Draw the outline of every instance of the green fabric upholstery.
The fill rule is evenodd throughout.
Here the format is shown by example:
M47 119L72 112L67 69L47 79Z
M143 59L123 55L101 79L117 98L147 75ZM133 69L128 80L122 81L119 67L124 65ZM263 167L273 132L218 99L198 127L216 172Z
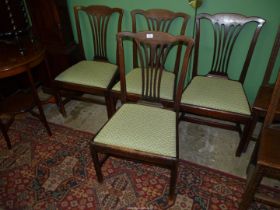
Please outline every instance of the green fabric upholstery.
M222 78L209 77L199 76L195 76L189 85L183 93L181 101L182 104L188 104L206 107L218 110L226 111L248 115L252 114L251 113L241 82L226 80Z
M136 104L124 104L115 114L101 130L95 138L94 142L99 143L127 148L171 157L176 157L176 113L172 111L164 109L142 105Z
M127 92L141 95L142 87L141 69L139 68L135 68L126 75L126 84ZM173 98L174 82L175 74L170 72L164 71L163 71L161 83L160 98L170 100L174 99ZM120 91L120 82L118 82L112 89L115 91Z
M85 61L81 61L67 69L60 74L54 79L58 81L66 82L83 85L90 86L94 87L107 88L116 71L117 71L117 67L116 65L104 62L93 61L89 61L83 60Z

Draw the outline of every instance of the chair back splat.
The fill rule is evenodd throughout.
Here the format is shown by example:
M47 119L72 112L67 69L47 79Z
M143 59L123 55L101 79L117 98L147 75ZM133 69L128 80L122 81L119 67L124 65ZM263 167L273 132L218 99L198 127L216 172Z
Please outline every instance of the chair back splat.
M191 51L191 40L183 36L174 36L170 34L164 32L148 31L135 33L127 32L119 33L118 38L118 47L120 50L120 65L121 85L122 101L125 102L127 93L126 88L125 74L124 65L124 52L122 42L123 37L132 38L137 48L137 53L139 58L139 62L141 71L141 80L142 88L140 100L145 100L157 102L160 102L160 93L162 80L162 76L166 60L172 48L183 43L187 44L189 50L186 50L184 55L187 59ZM187 67L188 63L188 58L181 68L185 70L180 74L186 74ZM176 92L176 83L174 80L174 88L173 97L175 102Z
M235 45L237 39L240 33L246 24L253 22L257 23L254 33L252 37L244 64L243 65L242 73L240 74L239 81L243 83L251 60L252 56L261 28L265 22L264 20L258 17L249 17L243 16L239 14L228 14L222 13L211 15L204 13L202 13L197 16L196 21L196 31L197 29L195 40L196 40L193 72L196 76L198 73L198 60L199 50L200 30L200 26L201 20L206 19L212 23L214 35L214 51L213 55L212 62L209 74L214 75L228 77L228 67L231 56L232 51Z
M118 31L121 31L121 21L123 14L121 9L117 8L111 8L104 6L92 6L87 7L81 6L74 6L75 22L76 20L78 38L80 51L84 58L85 59L83 43L82 36L80 21L79 14L80 12L84 12L87 16L88 20L89 21L93 39L94 56L93 60L103 60L108 61L107 52L107 43L106 41L108 28L108 24L111 17L114 13L119 13L118 19Z
M185 34L187 24L189 19L189 15L179 12L174 12L167 10L162 9L158 9L140 10L139 9L131 11L132 21L132 32L136 32L141 31L139 26L137 28L137 18L142 17L140 16L144 17L145 23L146 21L147 29L145 30L152 31L159 31L173 34L170 29L171 29L172 25L176 24L176 21L179 27L179 29L180 29L178 34L183 35ZM174 72L176 74L178 70L179 66L179 61L181 53L181 47L179 44L177 51L176 59L175 63ZM134 68L138 67L137 52L137 48L135 44L133 46L133 66Z
M260 32L265 20L258 17L247 17L241 14L225 13L221 13L212 15L204 13L200 13L196 18L196 26L194 62L191 80L183 92L180 108L182 114L180 119L191 122L201 124L232 130L238 131L240 135L240 141L236 151L236 156L240 156L242 152L245 152L248 146L247 141L250 130L251 120L251 109L244 90L243 85ZM201 28L206 27L206 24L210 25L210 29L213 29L213 56L211 65L206 69L206 73L202 74L198 69L199 53L202 34ZM241 70L235 69L238 75L236 80L229 78L229 65L232 61L232 53L234 49L238 50L239 40L244 36L239 36L244 29L246 25L250 29L254 29L248 34L249 38L244 39L247 43L244 44L244 48L248 48L245 53L245 59ZM245 125L242 130L240 124ZM204 37L209 37L208 34L204 34ZM203 117L195 117L197 115Z
M98 153L100 153L121 158L134 160L155 165L169 169L171 173L169 192L170 198L174 200L179 157L178 119L179 111L179 102L183 87L183 81L186 75L190 54L193 44L193 40L184 36L174 36L168 33L155 31L133 32L120 32L117 37L119 54L119 63L121 94L122 105L98 133L94 138L90 146L96 174L99 182L103 180L101 168L104 161L99 159ZM171 48L180 45L184 45L184 55L181 62L181 72L179 84L176 95L175 103L173 103L173 107L168 109L159 106L163 80L163 68ZM137 78L141 84L141 92L137 101L128 103L128 93L126 88L125 65L125 58L128 58L124 55L123 42L123 41L131 40L135 42L139 56L140 74ZM174 76L170 77L175 80Z

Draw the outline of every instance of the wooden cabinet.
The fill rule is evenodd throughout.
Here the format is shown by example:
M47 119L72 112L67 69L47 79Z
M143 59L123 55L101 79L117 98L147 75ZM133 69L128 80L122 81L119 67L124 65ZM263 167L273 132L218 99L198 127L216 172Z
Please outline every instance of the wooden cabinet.
M74 41L72 31L68 10L67 4L67 0L26 0L26 2L32 22L33 34L46 46L47 50L47 58L50 66L51 74L52 78L53 78L78 60L78 53L77 46Z

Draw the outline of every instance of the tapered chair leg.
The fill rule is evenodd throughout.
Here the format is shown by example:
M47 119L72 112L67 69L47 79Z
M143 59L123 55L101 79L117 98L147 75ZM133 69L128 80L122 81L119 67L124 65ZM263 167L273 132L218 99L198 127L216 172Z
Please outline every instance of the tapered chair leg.
M112 106L111 104L112 111L111 109L112 115L116 112L117 108L116 110L117 102L117 98L113 96L110 98L112 98L112 102L111 100Z
M176 183L177 179L178 167L178 161L174 161L174 163L172 165L171 170L170 185L169 195L169 199L173 201L175 198Z
M257 113L253 112L252 115L252 116L249 128L248 129L247 133L244 139L244 148L243 152L247 152L246 151L249 145L250 141L253 137L252 136L254 131L256 127L257 122L259 118L259 115Z
M117 104L117 98L115 97L114 96L111 92L110 94L109 98L110 96L110 102L109 100L110 106L110 118L114 115L117 110L116 108Z
M94 165L95 170L97 177L98 182L102 183L103 181L103 177L101 169L100 160L99 162L98 154L95 149L93 145L90 145L90 147L92 158Z
M244 127L241 139L240 140L238 147L236 151L236 156L239 157L240 157L243 152L246 152L248 146L250 141L250 136L249 136L251 128L251 120L247 122L244 126Z
M64 105L62 99L61 95L59 90L55 90L55 96L56 104L60 112L63 116L63 117L67 117L67 116Z
M260 117L258 113L254 112L254 111L253 109L252 116L251 125L248 136L249 137L249 141L253 136L253 133L256 127L259 117Z
M113 102L111 101L113 101L110 95L109 94L105 96L105 100L107 111L107 115L109 120L112 116L114 114L112 112L112 108Z

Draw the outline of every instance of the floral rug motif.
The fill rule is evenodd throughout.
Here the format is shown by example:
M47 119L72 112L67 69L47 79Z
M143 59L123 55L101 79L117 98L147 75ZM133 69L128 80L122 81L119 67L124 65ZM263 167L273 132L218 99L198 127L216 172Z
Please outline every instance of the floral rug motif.
M54 124L49 123L53 134L50 138L44 128L38 120L31 118L23 118L15 121L9 132L12 144L12 150L7 150L4 138L0 134L0 209L34 210L39 209L141 209L201 210L232 210L237 209L245 186L245 180L222 172L185 161L180 161L176 191L177 195L175 203L168 201L169 183L169 171L165 169L110 157L102 168L104 179L102 184L98 184L89 151L89 143L94 135L90 133L75 130ZM277 196L280 192L263 186L260 191L271 196ZM269 210L274 208L258 203L253 203L250 209Z

